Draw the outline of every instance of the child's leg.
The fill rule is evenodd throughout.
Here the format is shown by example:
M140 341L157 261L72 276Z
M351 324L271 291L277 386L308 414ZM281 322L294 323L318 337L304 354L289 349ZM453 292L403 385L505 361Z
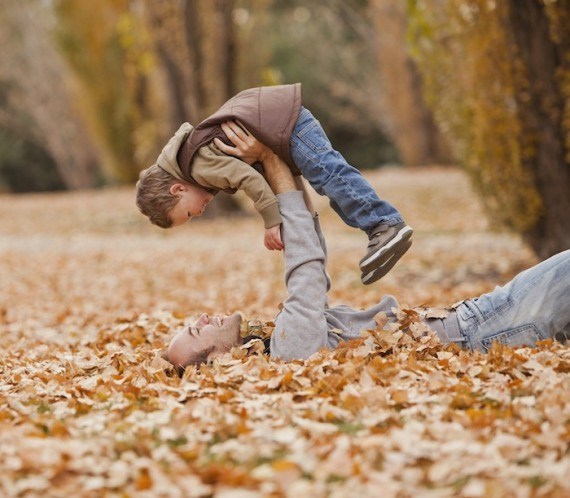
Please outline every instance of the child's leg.
M570 317L570 249L544 261L518 275L509 283L475 299L464 302L457 309L459 325L471 349L487 351L495 340L513 347L524 345L533 346L539 340L563 336L569 331Z
M389 203L380 199L370 184L357 169L351 166L338 151L334 150L320 124L307 109L302 108L299 117L291 137L291 153L296 165L317 193L328 196L331 206L348 225L359 228L368 233L378 225L384 222L391 226L403 222L402 215Z
M342 155L332 147L320 124L307 109L302 108L291 138L291 155L298 168L317 193L328 196L331 206L347 225L364 230L370 239L365 256L360 260L361 278L364 284L369 284L383 277L396 263L410 247L413 230L405 224L400 213L389 203L380 199L370 184L357 169L348 164Z

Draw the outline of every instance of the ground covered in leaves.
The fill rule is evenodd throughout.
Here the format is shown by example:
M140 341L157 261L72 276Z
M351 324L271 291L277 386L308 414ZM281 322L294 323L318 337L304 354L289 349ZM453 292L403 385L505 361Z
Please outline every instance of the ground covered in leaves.
M256 352L260 345L235 350L207 367L188 370L182 380L167 369L157 354L173 332L202 313L242 311L250 328L271 332L271 320L284 296L281 255L264 250L262 223L255 215L222 220L203 220L169 232L150 226L134 208L132 188L50 195L0 196L0 421L0 495L9 496L319 497L372 496L559 497L570 496L570 352L564 345L545 343L538 348L512 350L494 346L488 355L472 354L441 346L433 336L420 336L413 308L418 305L444 305L485 292L537 261L517 237L499 232L486 219L464 176L460 171L434 168L425 170L386 169L368 176L383 196L398 206L415 229L415 244L400 264L382 281L367 288L360 283L357 266L366 242L362 234L343 225L320 198L316 199L329 245L332 304L372 305L384 294L394 294L402 304L398 324L366 332L362 339L333 351L318 353L305 362L281 363Z

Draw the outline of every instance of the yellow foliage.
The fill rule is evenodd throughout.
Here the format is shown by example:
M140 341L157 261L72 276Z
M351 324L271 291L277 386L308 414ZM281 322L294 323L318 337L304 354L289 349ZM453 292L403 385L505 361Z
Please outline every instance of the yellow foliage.
M154 87L147 82L155 65L151 36L141 17L130 9L131 0L103 0L93 3L62 0L57 4L58 34L62 50L75 72L80 83L78 103L90 127L103 159L103 166L107 180L122 182L136 180L141 164L148 162L151 157L150 147L156 140L155 114L152 110L154 99L152 92Z
M530 166L536 155L536 138L521 119L520 103L529 100L528 74L506 27L508 3L485 0L448 0L442 3L428 0L410 1L410 37L413 47L413 54L425 78L426 99L434 110L440 126L451 138L450 142L458 158L471 174L493 219L510 227L519 232L524 232L536 224L542 212L542 201ZM567 125L570 121L568 107L565 111ZM567 74L560 77L569 82ZM570 83L564 89L569 92Z

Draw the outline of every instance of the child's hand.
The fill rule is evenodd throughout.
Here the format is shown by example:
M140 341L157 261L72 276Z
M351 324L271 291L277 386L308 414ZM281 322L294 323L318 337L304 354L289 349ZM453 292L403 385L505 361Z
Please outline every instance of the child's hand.
M264 244L267 249L272 250L283 250L284 245L281 239L281 234L280 232L281 224L268 228L266 228L265 231Z

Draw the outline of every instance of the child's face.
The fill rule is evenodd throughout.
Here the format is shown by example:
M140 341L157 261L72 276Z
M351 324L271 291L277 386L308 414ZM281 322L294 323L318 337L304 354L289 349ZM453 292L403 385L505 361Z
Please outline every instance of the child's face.
M212 194L201 188L193 185L176 183L169 188L171 193L179 198L178 203L169 211L169 216L172 221L172 227L180 225L184 223L193 217L202 215L206 207L213 198Z

